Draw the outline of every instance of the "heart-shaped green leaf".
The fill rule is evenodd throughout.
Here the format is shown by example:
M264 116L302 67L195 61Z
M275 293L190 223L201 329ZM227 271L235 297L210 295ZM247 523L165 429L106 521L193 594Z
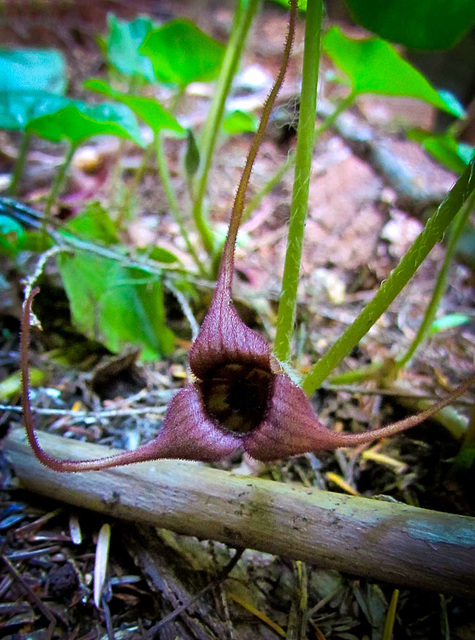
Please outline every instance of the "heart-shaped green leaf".
M126 105L156 133L161 130L169 130L185 136L185 130L171 114L155 99L146 97L129 95L113 89L105 80L91 78L85 81L83 86L87 89L100 93Z
M0 128L11 130L15 130L24 131L28 124L35 116L36 112L40 109L43 114L56 112L63 107L68 105L71 101L67 98L40 91L36 92L28 92L14 91L8 92L0 93Z
M98 135L111 135L130 139L141 146L145 145L140 133L138 125L134 115L126 105L104 103L91 106L79 101L70 101L68 105L52 113L44 113L44 109L40 105L35 112L36 117L29 122L26 129L51 141L56 142L65 139L69 140L72 145L78 145L86 139Z
M459 118L464 114L456 107L452 101L445 100L430 84L419 71L401 57L394 47L385 41L374 37L358 40L347 37L337 25L329 29L323 39L323 50L336 66L346 73L350 80L353 92L357 95L367 93L417 98L451 114Z
M179 19L170 22L158 29L151 31L140 48L140 52L148 56L152 62L155 74L158 80L184 87L193 81L209 81L216 78L221 64L224 51L223 45L202 31L190 21Z
M123 266L115 260L94 255L87 252L76 251L74 255L64 253L57 262L70 303L74 323L88 337L100 341L112 351L117 352L128 343L141 347L143 359L156 359L170 352L173 346L173 333L166 327L162 285L160 280L137 268L130 268ZM94 202L63 228L63 233L72 233L86 240L111 245L117 242L114 223L100 204ZM172 254L166 253L160 257L172 262Z
M463 35L469 31L475 20L475 3L471 0L394 0L384 2L377 0L345 0L354 19L368 29L386 39L415 49L432 50L452 47Z
M59 51L51 49L23 49L21 50L0 50L0 92L35 92L40 91L60 95L65 93L67 83L66 78L66 67L64 57Z
M440 134L436 134L422 130L412 129L407 132L407 137L420 143L425 151L452 171L459 174L463 172L473 156L475 150L473 146L460 142L448 133Z
M63 56L59 51L46 49L44 50L29 49L25 50L0 50L0 128L11 130L23 130L30 119L35 108L40 104L48 104L54 110L64 99L60 97L66 91L66 66Z
M149 58L138 51L140 47L149 32L158 26L147 16L141 16L130 22L120 20L114 15L109 13L108 20L109 31L105 39L105 49L108 62L123 74L129 77L137 76L151 82L156 81L152 64Z
M141 356L143 360L154 360L171 352L174 340L172 332L166 327L162 285L158 279L138 269L123 267L117 261L77 251L73 256L66 254L59 256L58 263L59 269L70 303L73 320L78 329L90 338L100 341L112 351L117 353L128 344L138 345L142 350Z

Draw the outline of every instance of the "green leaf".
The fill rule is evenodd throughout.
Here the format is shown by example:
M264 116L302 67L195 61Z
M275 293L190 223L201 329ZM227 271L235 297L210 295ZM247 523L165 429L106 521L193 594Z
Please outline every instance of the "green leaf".
M337 25L329 29L323 39L323 50L336 66L346 73L351 82L352 89L356 95L368 93L417 98L451 114L459 117L460 113L451 102L447 100L436 91L419 71L401 57L394 47L385 41L375 37L359 40L347 37Z
M200 155L196 140L191 129L188 129L187 134L187 144L185 158L185 168L186 174L189 179L192 179L199 167L200 159Z
M111 135L130 139L141 146L145 146L135 116L126 105L105 103L91 106L79 101L70 101L68 105L55 112L45 114L42 106L35 110L35 118L28 123L26 130L35 133L40 136L54 142L66 139L70 141L72 145L76 145L93 136L100 135Z
M354 20L383 38L416 49L432 50L449 48L455 45L470 29L475 19L475 3L471 0L392 0L386 3L379 0L345 0Z
M465 314L457 313L453 313L444 316L438 319L434 320L430 328L430 336L440 332L463 325L470 321L470 317Z
M156 24L149 17L141 16L130 22L120 20L114 14L108 14L108 21L109 31L105 39L105 46L106 56L110 64L123 74L129 77L137 76L151 82L156 82L152 64L149 58L139 52L139 48L150 31L156 28Z
M425 151L452 171L461 174L473 156L475 148L473 146L458 142L456 138L447 133L441 134L435 134L422 130L412 129L407 132L407 137L412 140L419 142Z
M140 52L148 56L152 62L156 78L162 82L176 84L182 88L194 81L210 81L217 77L221 64L224 52L224 46L220 43L206 34L190 21L179 19L170 22L160 28L150 32L140 48Z
M64 59L61 53L55 50L0 50L0 128L11 130L23 130L30 119L35 108L39 104L58 105L61 100L66 100L60 96L66 91L66 67Z
M0 92L47 92L53 94L61 95L65 93L67 84L66 77L66 66L64 58L60 51L52 49L27 49L17 50L0 50Z
M465 165L468 165L471 161L474 155L475 151L475 146L466 143L459 142L457 152L460 158L461 158Z
M115 225L102 205L97 202L92 202L87 205L85 209L63 227L64 232L73 234L82 238L82 239L94 242L99 242L105 245L116 244L119 240L117 234Z
M123 267L116 261L77 251L73 256L65 254L58 257L58 266L70 303L73 320L78 329L88 337L103 343L107 348L116 353L130 343L141 348L141 359L146 360L153 360L170 353L174 343L173 333L166 327L162 283L140 269Z
M259 119L253 114L239 110L235 110L224 117L223 126L224 131L232 135L237 134L253 132L256 132L259 124Z
M10 130L17 130L24 131L30 120L34 118L37 110L41 109L43 113L49 112L53 113L70 103L69 99L64 97L55 95L41 91L31 92L11 91L13 92L0 92L0 128Z
M153 98L134 96L129 95L113 89L106 81L92 78L84 81L84 88L100 93L126 105L156 133L161 130L166 130L173 131L181 135L185 135L185 130L178 122L171 113L166 110L158 101Z

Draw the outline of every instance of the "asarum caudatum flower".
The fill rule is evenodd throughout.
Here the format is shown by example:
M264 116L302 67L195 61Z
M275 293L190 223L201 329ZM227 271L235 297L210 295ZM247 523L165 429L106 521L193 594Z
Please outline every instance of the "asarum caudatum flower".
M85 471L162 458L176 458L208 462L221 460L241 448L256 460L271 461L301 454L370 442L378 438L391 435L421 422L468 388L467 382L447 399L422 414L370 432L355 434L338 434L330 431L320 423L302 389L295 384L272 356L266 341L239 318L232 301L232 279L234 267L234 250L252 166L276 95L281 86L287 65L293 36L297 2L293 0L282 66L275 84L264 106L262 119L248 157L235 200L215 292L210 308L189 354L189 366L195 380L175 395L166 412L162 427L155 439L135 450L100 459L83 461L57 460L43 451L35 435L28 394L28 369L29 323L32 301L38 290L33 290L25 301L22 325L21 359L22 365L24 418L29 441L38 459L47 466L57 471Z

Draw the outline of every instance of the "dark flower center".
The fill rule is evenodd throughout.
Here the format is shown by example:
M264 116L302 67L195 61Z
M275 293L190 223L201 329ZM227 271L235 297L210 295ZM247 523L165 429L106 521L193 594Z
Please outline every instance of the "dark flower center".
M210 372L206 378L199 385L206 412L221 427L238 434L245 434L251 431L262 422L267 407L272 376L271 372L251 364L232 363L221 366Z

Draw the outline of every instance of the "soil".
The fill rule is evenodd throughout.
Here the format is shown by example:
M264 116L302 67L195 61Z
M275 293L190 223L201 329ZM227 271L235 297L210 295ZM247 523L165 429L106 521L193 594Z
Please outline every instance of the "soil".
M77 640L141 638L167 615L196 596L232 558L234 551L212 540L205 541L105 518L24 491L14 473L14 461L1 457L0 530L2 561L0 568L0 638L65 638ZM366 127L391 150L392 159L404 166L412 186L410 191L391 181L387 172L338 128L326 132L315 147L300 289L294 365L302 374L322 355L366 304L419 233L426 218L457 178L433 161L403 135L403 125L429 127L436 122L433 108L414 101L367 97L351 109L352 128ZM220 582L179 615L157 630L155 638L254 640L280 637L337 640L381 639L389 602L397 585L375 582L247 549L228 580ZM48 385L34 390L32 400L35 408L131 409L129 417L113 417L91 424L71 423L70 416L35 416L38 428L119 448L131 448L152 437L160 423L160 417L134 414L133 410L165 403L186 381L186 356L193 336L174 296L167 297L168 322L177 337L174 352L161 362L142 364L134 351L113 355L79 335L71 325L66 298L54 266L49 265L41 284L48 302L37 310L45 331L34 336L30 364L48 372ZM474 475L453 463L461 446L442 425L434 422L370 447L387 459L365 457L363 449L302 456L275 465L258 465L240 454L216 467L321 489L389 499L450 513L475 516ZM84 98L83 79L105 73L95 36L105 31L107 10L129 19L143 12L162 19L185 15L218 39L225 40L233 16L230 3L204 2L67 2L38 4L25 11L23 3L12 3L0 28L3 46L60 47L69 62L70 94ZM293 176L290 171L243 225L236 255L238 308L245 321L272 340L285 253ZM436 246L409 285L339 369L340 373L403 354L410 344L431 295L445 247ZM475 636L475 605L470 600L401 587L393 638L402 640L437 639L467 640ZM412 389L436 398L440 389L450 389L473 372L474 337L470 323L432 335L401 375ZM352 430L374 428L406 415L401 397L386 393L372 380L338 389L327 384L311 399L322 421L333 428ZM178 254L187 269L193 268L154 169L150 166L137 193L134 217L129 219L122 239L132 250L156 242ZM295 108L302 57L303 25L301 21L287 78L274 119L256 161L249 196L257 193L295 145ZM102 139L87 146L95 159L92 170L77 160L56 216L68 220L92 197L109 204L117 143ZM0 380L18 370L22 277L34 268L36 256L28 256L21 266L2 261ZM223 141L212 170L209 193L211 223L224 232L250 139L246 134ZM286 27L286 13L270 2L256 19L242 62L242 70L259 69L263 78L275 78ZM20 198L40 210L58 155L58 147L36 142ZM473 313L473 277L462 252L452 266L438 314ZM180 105L180 116L197 127L203 123L211 87L192 85ZM94 570L99 532L107 536L107 523L112 526L105 582L97 607L94 602ZM183 142L167 140L167 154L178 199L187 204L182 179ZM199 322L205 315L212 285L193 279L197 293L192 309ZM0 140L1 171L11 170L17 138L3 135ZM138 163L137 151L126 145L123 180L131 182ZM1 438L22 421L18 414L5 409L0 415ZM268 88L265 83L241 95L250 107L261 104ZM331 101L338 91L325 80L326 62L322 71L321 102ZM461 404L460 415L468 414L467 404Z

